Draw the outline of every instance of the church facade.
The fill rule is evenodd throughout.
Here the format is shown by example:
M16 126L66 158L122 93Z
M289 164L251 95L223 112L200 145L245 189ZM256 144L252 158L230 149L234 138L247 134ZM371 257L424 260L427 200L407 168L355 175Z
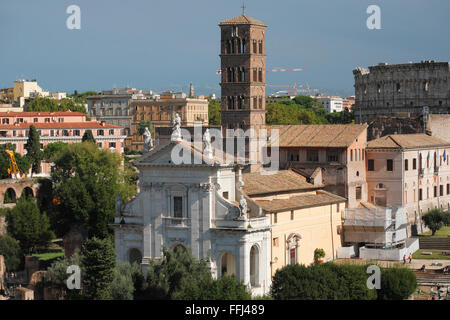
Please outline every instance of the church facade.
M123 205L119 200L116 206L115 229L115 244L118 261L140 261L144 274L150 260L161 259L163 252L163 246L173 249L181 248L190 250L195 258L208 260L213 277L219 277L225 274L233 275L249 287L254 295L262 295L269 291L271 281L270 268L270 218L265 216L249 217L246 202L241 200L241 192L243 184L241 169L232 165L220 164L214 159L207 158L199 151L191 147L187 142L180 140L163 144L141 157L136 163L140 173L139 180L140 192L134 199ZM192 152L192 163L173 164L173 152Z

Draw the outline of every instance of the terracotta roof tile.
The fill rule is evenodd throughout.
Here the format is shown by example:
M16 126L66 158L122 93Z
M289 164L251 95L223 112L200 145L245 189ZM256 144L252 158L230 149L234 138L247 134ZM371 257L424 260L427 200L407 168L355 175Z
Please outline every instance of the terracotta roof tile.
M225 21L224 21L219 24L219 26L226 25L237 25L241 24L257 25L261 26L266 27L266 25L260 21L257 20L253 18L249 17L245 15L241 15Z
M275 129L279 129L279 140L278 142L280 147L336 147L347 148L360 136L363 131L367 129L367 124L349 124L347 125L281 125L267 126L270 132ZM271 144L275 144L275 139L272 137Z
M107 124L103 125L99 122L65 122L61 123L22 123L14 125L15 124L4 125L0 125L0 130L27 129L32 125L34 125L36 129L91 129L96 128L100 129L103 128L107 129L112 128L121 128L121 126Z
M243 174L244 185L242 190L248 195L266 194L284 192L290 192L304 190L313 190L319 188L312 184L308 183L304 177L290 170L281 170L274 174L265 175L258 172L252 173L247 173Z
M263 200L257 200L254 202L264 210L271 212L276 212L292 210L304 208L314 207L337 203L345 202L347 200L345 198L335 195L325 191L317 191L316 194L312 194L306 193L302 195L293 196L287 199Z
M85 116L87 115L79 112L62 111L56 112L16 112L10 111L12 112L0 112L0 117L32 117L41 116L43 117L48 116L46 117L53 116Z
M426 134L399 134L397 135L388 135L368 142L367 148L378 149L382 148L385 149L410 149L414 148L435 147L446 147L450 146L450 142L445 141L436 137L430 136Z

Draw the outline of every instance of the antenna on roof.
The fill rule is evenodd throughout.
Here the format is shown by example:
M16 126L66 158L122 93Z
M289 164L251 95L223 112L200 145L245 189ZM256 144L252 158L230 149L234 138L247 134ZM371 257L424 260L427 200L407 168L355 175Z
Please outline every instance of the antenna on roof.
M246 5L245 7L245 2L244 0L241 9L242 7L242 15L245 15L245 11Z

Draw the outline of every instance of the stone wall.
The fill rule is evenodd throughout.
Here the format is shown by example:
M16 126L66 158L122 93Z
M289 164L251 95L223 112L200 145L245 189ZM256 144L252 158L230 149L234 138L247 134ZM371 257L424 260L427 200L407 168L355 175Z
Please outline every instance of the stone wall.
M442 139L446 141L450 141L450 129L449 131L450 123L450 115L448 114L430 114L428 118L427 127L428 130L431 131L432 136Z
M374 120L370 122L367 134L367 141L373 140L390 134L405 134L420 133L424 133L423 116L413 117L397 117L379 116Z
M410 113L413 117L422 114L424 106L429 106L429 113L445 113L450 111L450 62L423 61L420 63L412 63L393 65L389 65L385 63L381 63L377 66L372 66L367 69L358 67L353 71L355 82L355 118L357 123L363 123L372 121L378 116L392 116L399 112Z

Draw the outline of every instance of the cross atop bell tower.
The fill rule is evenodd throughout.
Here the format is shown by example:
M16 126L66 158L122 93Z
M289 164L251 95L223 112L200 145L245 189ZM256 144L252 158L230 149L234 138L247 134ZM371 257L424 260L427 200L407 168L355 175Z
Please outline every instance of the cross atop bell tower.
M251 127L256 130L265 125L265 62L266 58L265 51L265 24L257 20L243 14L234 18L222 22L218 25L221 29L221 108L222 124L223 130L230 129L242 129L245 131ZM245 14L245 3L242 7Z

